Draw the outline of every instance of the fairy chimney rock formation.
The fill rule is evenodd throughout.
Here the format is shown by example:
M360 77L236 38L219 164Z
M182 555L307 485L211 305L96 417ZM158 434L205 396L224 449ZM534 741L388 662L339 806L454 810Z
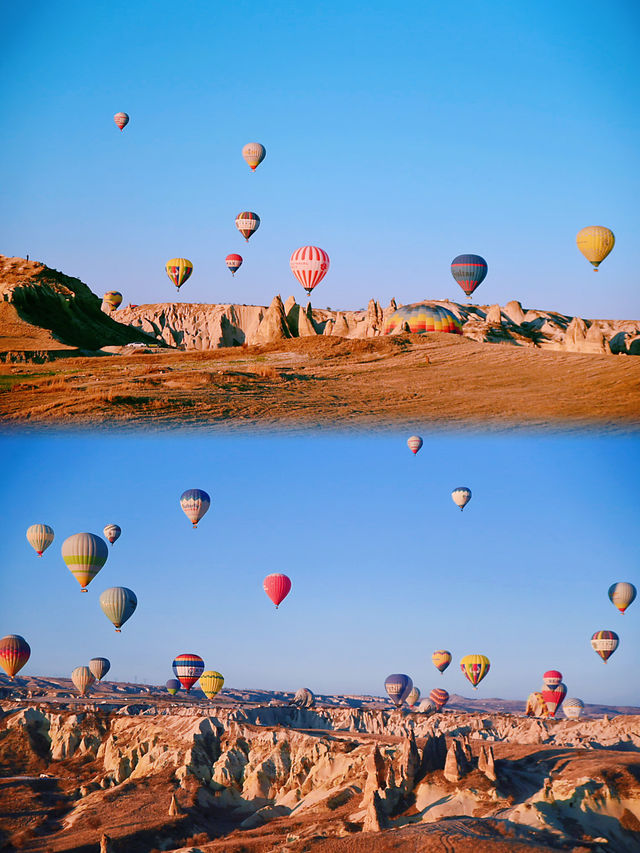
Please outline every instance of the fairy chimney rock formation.
M465 747L459 739L454 738L451 743L447 752L444 770L444 775L447 780L451 782L458 782L470 771L471 767L467 756Z
M336 315L334 324L331 335L336 336L340 336L345 337L349 335L349 327L346 319L344 314L339 311Z
M497 779L495 768L494 757L492 746L483 744L481 747L478 759L478 769L491 781L496 781Z
M378 791L373 791L368 805L366 811L362 827L362 832L378 832L383 829L387 824L381 800Z
M485 319L486 323L492 326L499 326L502 322L501 310L500 305L496 304L491 306L487 312Z
M512 300L505 305L504 312L509 319L516 325L521 325L525 318L525 314L520 302L516 300Z
M279 294L272 301L269 307L263 317L250 343L253 344L266 344L292 337L287 321L283 303Z
M169 816L176 816L182 814L182 811L177 801L175 793L172 793L171 799L168 812Z
M310 304L306 310L300 306L297 319L298 325L297 333L299 337L315 336L317 333L310 317L311 312L311 308Z

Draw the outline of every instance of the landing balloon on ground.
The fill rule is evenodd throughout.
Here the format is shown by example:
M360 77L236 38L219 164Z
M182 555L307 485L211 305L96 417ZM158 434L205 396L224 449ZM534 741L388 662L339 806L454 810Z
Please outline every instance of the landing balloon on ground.
M80 585L83 592L87 592L87 586L105 564L109 554L108 546L104 540L95 534L85 532L75 534L67 538L62 544L61 551L64 561Z
M568 698L564 700L563 711L566 717L570 719L579 719L584 710L584 702L577 698Z
M315 704L315 697L312 691L307 688L300 688L295 694L291 702L291 704L301 708L312 708Z
M462 324L452 311L439 305L427 302L422 302L402 306L388 316L383 325L383 335L407 332L414 334L422 334L434 332L443 332L455 334L462 334Z
M44 552L54 540L54 531L49 525L37 523L32 525L27 529L26 534L27 541L34 549L40 558Z

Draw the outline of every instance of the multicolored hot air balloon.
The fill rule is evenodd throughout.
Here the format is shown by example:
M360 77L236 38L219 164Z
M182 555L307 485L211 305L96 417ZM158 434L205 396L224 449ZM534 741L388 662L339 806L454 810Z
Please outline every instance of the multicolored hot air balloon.
M121 304L123 300L123 294L117 291L109 291L104 294L102 302L109 307L110 311L116 310Z
M174 284L178 290L189 278L193 271L193 264L188 259L182 258L172 258L166 263L165 267L167 275Z
M619 636L613 631L602 630L594 633L591 639L591 644L594 650L602 659L605 664L609 658L617 648L619 644Z
M543 675L543 684L545 688L553 689L562 682L563 677L562 673L556 670L548 670Z
M445 690L440 688L434 688L429 695L429 699L433 702L436 707L437 711L439 711L445 706L448 701L450 697L449 693Z
M567 692L566 686L562 683L558 683L552 688L545 688L541 691L543 700L545 703L551 717L555 717L555 713L562 704Z
M615 239L613 232L608 228L601 226L590 226L584 228L578 232L576 239L578 248L583 255L593 266L597 273L599 264L604 260L614 247Z
M490 668L490 661L485 655L471 654L463 657L460 662L460 669L476 690L478 684L487 674Z
M264 577L263 586L265 592L275 605L277 610L279 605L290 592L292 584L290 578L284 574L278 573L274 573Z
M115 524L107 524L104 529L103 532L108 542L113 545L119 538L121 534L121 529L119 525Z
M165 685L167 690L171 695L175 695L179 691L180 687L180 682L176 679L168 679Z
M608 591L608 597L617 609L623 614L636 598L637 590L633 584L626 582L619 582L611 585Z
M82 588L82 592L87 592L87 586L105 564L109 554L108 547L104 540L95 534L85 532L75 534L67 538L62 544L61 551L64 561Z
M24 638L19 635L11 634L4 637L0 640L0 664L11 680L22 669L29 659L31 652L30 646Z
M40 558L44 552L54 540L54 531L49 525L43 524L33 524L27 529L26 534L27 541L34 549Z
M330 265L330 259L325 250L315 246L304 246L294 251L290 258L290 267L293 274L308 294L321 282L328 272Z
M192 686L197 682L204 670L204 661L200 656L186 653L177 656L172 665L174 673L186 692L189 692Z
M452 656L450 652L446 650L436 650L432 655L432 661L435 667L442 673L445 671L451 662Z
M407 331L413 334L421 334L433 332L443 332L457 334L462 334L462 324L450 310L434 303L426 302L421 302L402 306L388 316L383 325L383 335Z
M211 503L211 499L208 493L200 489L190 489L181 494L180 503L182 509L192 523L194 529L196 529L198 523L207 512Z
M409 707L412 708L416 705L420 698L421 693L419 688L414 685L412 689L409 693L406 698L406 702Z
M473 495L471 491L468 487L457 487L452 491L451 496L453 501L462 511Z
M256 213L249 211L242 211L236 218L235 223L237 228L244 237L247 242L252 235L260 226L260 218Z
M469 300L472 294L485 278L488 271L488 265L484 258L478 255L472 254L464 254L456 257L452 262L451 267L451 271L454 278L463 290Z
M419 436L415 435L410 437L407 441L407 445L413 454L416 455L423 446L423 439Z
M71 674L71 679L80 696L85 696L91 686L96 680L94 675L87 666L81 666L74 669Z
M264 159L266 155L266 149L261 143L247 143L242 150L242 155L244 159L250 167L252 171L255 171L257 167Z
M565 716L570 719L577 719L582 715L584 708L584 702L577 698L568 698L564 700L563 711Z
M128 114L124 112L119 112L114 115L113 119L115 123L119 128L122 131L127 124L128 124L130 119Z
M389 697L397 707L400 707L411 691L413 687L412 679L408 675L396 673L388 676L385 680L385 689Z
M200 687L207 698L212 699L221 689L224 683L224 678L218 671L203 671L200 677Z
M89 668L96 679L100 682L110 669L111 664L107 658L101 657L91 658L89 662Z
M243 262L243 257L236 253L231 254L227 255L225 260L227 268L231 271L232 275L235 275L236 271L239 269Z
M99 600L100 606L107 618L114 624L116 632L120 633L122 625L131 617L137 606L137 597L133 591L124 587L114 587L104 590L101 594Z
M307 688L299 688L296 692L290 704L294 705L300 708L313 708L315 704L315 697L312 691Z

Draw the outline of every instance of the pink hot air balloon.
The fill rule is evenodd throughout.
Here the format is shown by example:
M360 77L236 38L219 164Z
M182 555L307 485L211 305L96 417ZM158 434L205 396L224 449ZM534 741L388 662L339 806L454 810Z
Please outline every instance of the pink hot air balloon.
M417 454L423 445L423 440L420 436L414 435L407 439L407 444L409 448L414 455Z
M542 692L542 697L547 706L550 717L555 717L555 714L562 704L567 692L567 688L563 683L559 683L553 688L545 688Z
M288 576L280 573L269 574L264 580L263 585L264 590L275 605L277 610L279 605L289 593L292 585Z
M227 255L225 260L228 268L231 272L233 276L235 273L243 263L243 258L239 254L234 253Z
M129 115L123 112L119 112L114 115L114 121L121 131L123 130L125 126L129 123Z
M329 269L330 261L328 254L321 248L314 246L303 246L292 253L290 260L290 266L294 275L309 295L313 289L325 276Z

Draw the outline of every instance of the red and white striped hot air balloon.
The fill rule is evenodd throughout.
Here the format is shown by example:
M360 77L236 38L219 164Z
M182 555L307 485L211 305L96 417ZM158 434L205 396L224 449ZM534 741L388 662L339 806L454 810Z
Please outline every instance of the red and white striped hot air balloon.
M121 131L123 130L125 126L129 123L129 116L124 112L119 112L114 115L114 121Z
M420 436L414 435L407 439L407 444L409 448L414 455L417 454L423 445L423 440Z
M290 260L290 266L294 275L309 295L313 289L325 276L329 269L330 261L328 254L321 248L314 246L303 246L292 253Z
M264 578L263 585L264 590L275 605L277 610L279 605L289 593L292 585L289 577L280 573L273 573Z

